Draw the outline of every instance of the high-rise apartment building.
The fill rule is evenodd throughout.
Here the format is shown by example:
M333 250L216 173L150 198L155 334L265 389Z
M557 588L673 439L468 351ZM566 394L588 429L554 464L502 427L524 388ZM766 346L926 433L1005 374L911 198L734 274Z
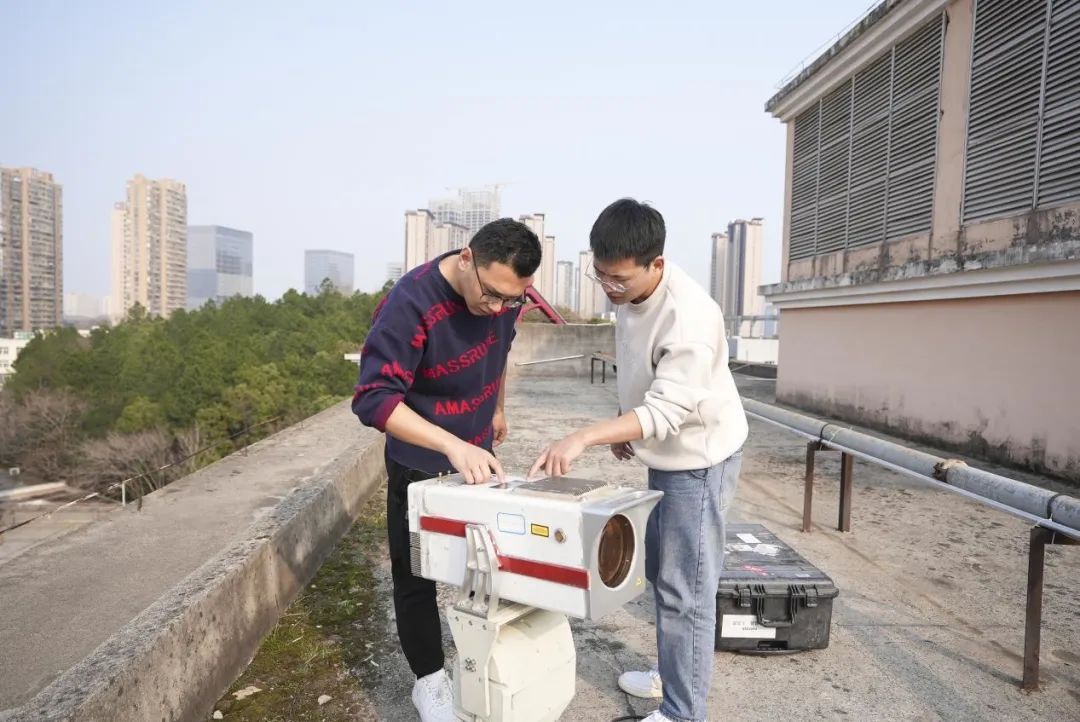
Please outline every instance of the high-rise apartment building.
M431 237L434 233L434 219L431 211L424 209L405 211L404 271L407 272L427 261L427 253Z
M557 293L556 276L556 267L557 263L555 247L555 236L549 235L540 238L542 251L541 264L537 272L539 283L538 287L542 295L547 299L554 299Z
M722 306L722 310L727 311L723 308L724 300L724 280L726 276L727 243L729 238L726 233L719 232L711 234L711 269L709 291L712 298Z
M555 236L545 235L545 214L540 213L520 216L519 221L528 227L536 234L541 246L541 263L534 277L534 288L546 299L550 301L555 298Z
M306 250L305 255L305 292L310 295L317 295L320 291L323 283L328 280L337 291L345 295L351 295L354 290L354 267L355 263L353 254L329 250Z
M49 173L30 168L0 168L0 337L11 336L14 332L51 328L61 325L63 312L62 233L62 188Z
M450 197L452 198L434 199L429 202L428 210L436 223L451 223L464 226L464 215L462 203L460 197Z
M501 203L499 185L494 185L482 188L457 188L457 195L447 198L430 200L428 207L434 220L440 223L454 223L468 228L466 244L482 226L499 218Z
M463 249L471 237L466 226L451 222L438 222L433 225L428 238L426 260L430 260L450 251Z
M727 234L717 233L712 235L712 255L711 294L720 305L726 319L742 316L763 315L764 299L759 292L762 266L763 223L761 217L748 220L739 219L729 223Z
M576 302L574 264L569 261L557 261L556 280L555 305L564 308L576 311Z
M115 324L123 320L128 309L125 299L134 298L134 275L129 276L125 271L125 250L127 245L125 239L125 225L127 204L123 202L115 202L110 213L110 240L111 250L110 293L107 299L108 310L107 314L111 322Z
M387 280L392 284L396 284L404 274L402 263L389 263L387 266Z
M472 235L467 227L453 220L439 220L439 215L428 209L409 210L405 214L405 250L404 271L406 272L436 257L452 250L459 250L467 245ZM441 213L442 217L459 217L459 215Z
M235 296L253 296L253 233L216 225L188 227L188 248L187 252L188 284L187 309L192 310L197 309L210 300L220 303Z
M578 296L578 306L577 311L578 315L585 319L590 319L607 313L610 306L608 299L601 285L586 275L593 267L593 255L591 251L580 251L577 276Z
M137 302L152 316L169 316L173 311L187 307L187 205L186 188L183 183L170 179L152 180L139 174L127 183L127 202L115 204L111 218L113 265L113 284L111 310L114 317L123 317Z

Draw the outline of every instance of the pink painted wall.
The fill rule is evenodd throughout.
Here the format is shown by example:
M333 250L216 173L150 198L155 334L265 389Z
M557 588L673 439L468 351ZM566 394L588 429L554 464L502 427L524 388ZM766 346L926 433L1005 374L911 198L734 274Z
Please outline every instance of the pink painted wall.
M936 440L976 456L1014 463L1080 481L1080 293L1069 292L953 300L782 310L777 396L780 401L823 414L889 430L915 439Z

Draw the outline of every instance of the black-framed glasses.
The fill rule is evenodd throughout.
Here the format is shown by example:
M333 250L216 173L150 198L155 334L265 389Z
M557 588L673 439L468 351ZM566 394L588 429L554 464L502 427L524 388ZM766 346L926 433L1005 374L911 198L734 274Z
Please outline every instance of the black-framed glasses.
M490 305L498 304L502 307L511 309L520 307L524 304L526 299L525 294L515 297L508 298L495 293L491 292L481 278L479 273L478 266L474 261L472 265L482 293L481 297L481 301Z

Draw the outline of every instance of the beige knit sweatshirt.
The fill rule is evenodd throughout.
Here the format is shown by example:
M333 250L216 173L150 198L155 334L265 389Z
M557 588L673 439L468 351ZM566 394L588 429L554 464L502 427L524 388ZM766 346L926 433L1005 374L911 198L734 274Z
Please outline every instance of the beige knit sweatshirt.
M667 471L703 469L719 463L741 448L748 434L747 420L728 365L728 349L721 309L704 289L673 263L666 262L660 284L644 302L618 306L616 332L618 396L621 410L633 409L642 427L644 439L631 443L638 459L650 468Z

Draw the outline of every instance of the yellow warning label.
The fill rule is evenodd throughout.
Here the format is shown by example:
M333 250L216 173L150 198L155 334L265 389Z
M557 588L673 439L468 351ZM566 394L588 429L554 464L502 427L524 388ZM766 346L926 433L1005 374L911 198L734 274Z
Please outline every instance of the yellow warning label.
M549 537L549 528L550 527L533 523L534 524L530 524L530 528L531 534L538 536L545 537Z

